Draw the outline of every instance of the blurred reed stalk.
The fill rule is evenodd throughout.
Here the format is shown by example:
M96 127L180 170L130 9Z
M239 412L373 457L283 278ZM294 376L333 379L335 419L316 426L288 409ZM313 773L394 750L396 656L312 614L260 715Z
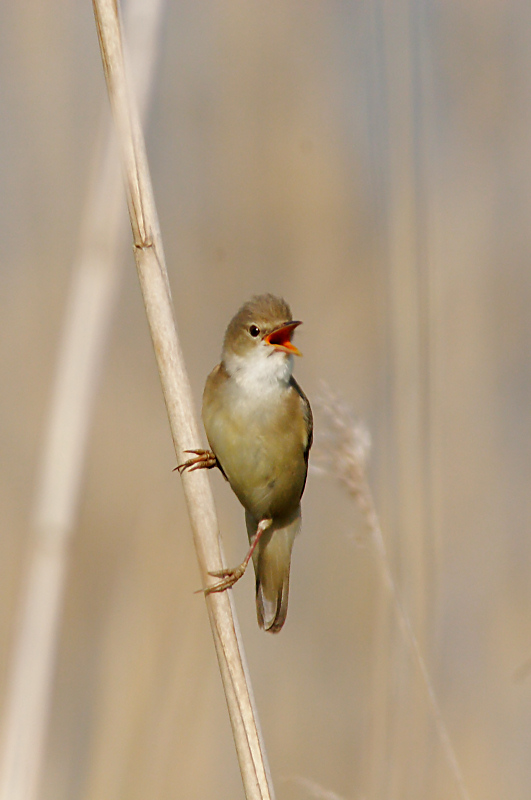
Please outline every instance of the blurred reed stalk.
M356 501L362 512L371 535L381 571L384 585L394 610L401 634L418 668L427 703L433 719L444 757L453 776L461 800L471 800L444 720L428 669L410 619L404 607L393 572L371 490L367 479L366 470L371 444L369 431L364 424L353 419L347 407L324 386L322 395L315 404L322 416L322 430L314 460L314 469L334 475L340 483Z
M306 797L315 799L316 800L345 800L347 799L326 788L314 781L300 776L293 776L285 779L304 790Z
M386 264L385 283L381 285L385 324L386 380L383 395L389 412L381 415L387 441L392 441L393 457L380 465L384 488L381 516L389 518L385 498L392 499L392 523L395 536L389 546L391 560L398 575L407 569L408 580L402 583L401 592L420 642L426 642L430 628L436 560L434 529L436 525L435 482L437 460L435 415L439 407L434 387L436 338L432 337L437 310L432 259L431 201L434 191L428 192L429 171L426 153L432 130L428 85L434 73L422 41L429 41L429 10L416 0L399 0L393 3L375 2L368 4L369 31L366 53L367 91L367 139L371 155L371 190L376 196L378 238L381 245L380 260ZM391 637L386 596L377 597L382 607L375 620L373 685L372 762L370 767L373 795L385 797L414 792L422 796L430 762L425 705L419 701L417 684L411 682L407 654ZM409 769L414 746L416 770ZM400 750L404 758L390 758ZM400 541L400 551L394 549L394 541Z
M55 663L68 561L68 548L75 530L91 416L120 277L120 250L124 242L126 216L122 199L123 185L110 118L106 108L93 161L91 182L87 197L77 259L73 265L72 280L60 345L31 525L30 549L21 605L14 635L13 655L8 675L0 752L0 800L35 800L39 795L39 784L51 705ZM127 11L127 34L136 46L133 66L139 106L143 117L148 101L156 59L158 35L165 0L129 0Z
M185 450L199 447L201 442L193 410L192 395L175 326L171 296L159 227L138 111L129 91L123 52L117 0L93 0L93 4L105 75L126 181L126 191L133 235L135 258L178 463L186 459ZM238 627L234 614L230 591L208 595L206 600L246 796L250 800L265 800L273 797L273 790L260 732ZM183 476L183 485L204 587L213 581L208 572L222 568L217 521L209 482L205 472L197 471Z

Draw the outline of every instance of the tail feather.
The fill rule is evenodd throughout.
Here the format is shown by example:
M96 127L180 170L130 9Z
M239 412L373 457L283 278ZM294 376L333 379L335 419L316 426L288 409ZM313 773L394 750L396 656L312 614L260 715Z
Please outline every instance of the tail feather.
M288 604L291 552L295 538L301 527L300 506L292 516L278 520L274 519L272 525L264 533L253 556L256 579L256 602L258 622L261 628L272 633L280 631L286 619ZM249 540L255 535L258 522L246 511L246 520Z

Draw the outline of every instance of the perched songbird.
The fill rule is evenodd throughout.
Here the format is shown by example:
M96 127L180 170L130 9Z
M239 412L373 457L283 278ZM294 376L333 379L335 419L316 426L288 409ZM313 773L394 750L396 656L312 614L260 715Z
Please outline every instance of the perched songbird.
M202 416L211 451L192 451L196 456L180 466L180 470L219 467L244 507L250 548L241 566L211 573L222 580L207 589L206 593L222 591L233 585L243 574L251 557L255 568L258 624L268 631L277 632L283 627L287 612L291 553L294 540L300 529L301 519L300 501L306 482L309 451L312 443L312 414L307 398L293 377L293 355L302 355L290 340L300 322L293 319L286 301L269 294L254 297L242 306L229 324L225 334L221 362L208 376L203 397Z

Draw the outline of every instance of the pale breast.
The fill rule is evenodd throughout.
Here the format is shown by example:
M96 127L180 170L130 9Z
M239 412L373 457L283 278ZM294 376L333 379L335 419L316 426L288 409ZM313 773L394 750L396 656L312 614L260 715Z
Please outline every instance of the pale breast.
M203 405L203 419L209 443L240 502L258 519L267 516L281 516L292 512L299 503L306 477L305 451L307 443L307 433L301 398L289 384L273 392L244 394L233 385L231 380L215 370L207 380Z

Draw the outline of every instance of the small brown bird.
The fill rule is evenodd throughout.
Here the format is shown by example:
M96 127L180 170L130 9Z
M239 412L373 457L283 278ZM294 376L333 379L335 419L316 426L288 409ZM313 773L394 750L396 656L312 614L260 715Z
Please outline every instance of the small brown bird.
M293 355L302 355L290 340L300 322L293 319L286 301L269 294L254 297L243 305L228 325L224 339L221 363L208 375L203 397L202 417L211 451L190 451L196 456L180 466L179 470L219 467L244 507L250 549L241 565L211 574L222 579L207 589L206 593L223 591L234 584L243 574L252 556L255 570L257 615L260 627L272 632L279 632L286 620L292 545L301 525L300 501L305 486L313 426L311 408L305 395L293 377Z

